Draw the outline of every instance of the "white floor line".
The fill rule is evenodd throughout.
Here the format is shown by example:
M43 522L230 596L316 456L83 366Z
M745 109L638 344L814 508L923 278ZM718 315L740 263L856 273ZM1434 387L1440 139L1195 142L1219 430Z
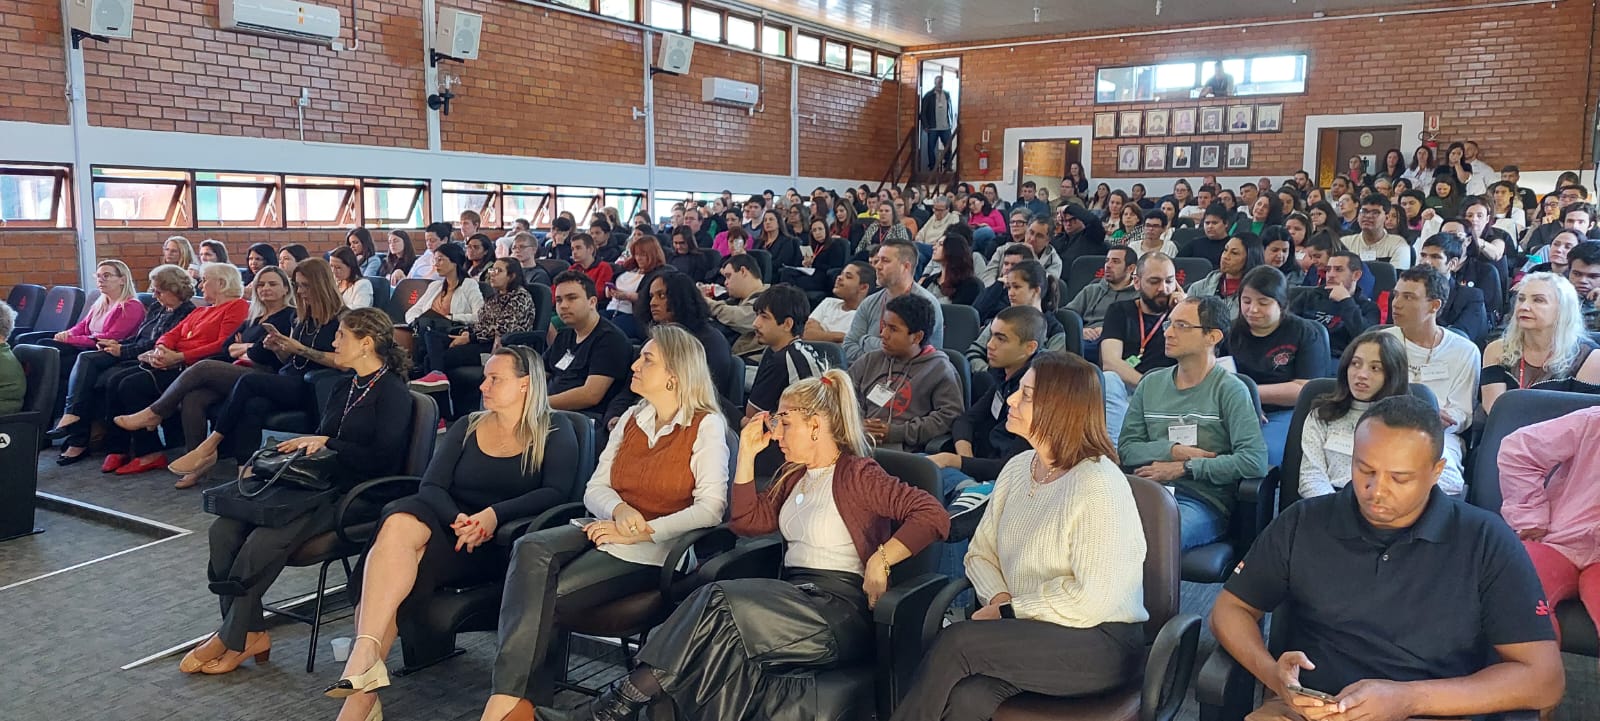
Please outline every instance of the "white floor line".
M198 637L181 643L121 666L120 670L131 670L181 652L185 652L210 638L212 634L208 633ZM311 592L273 605L291 607L307 603L315 599L315 592ZM342 591L347 587L344 583L326 588L325 595L331 594ZM264 612L264 618L269 619L280 615L270 611Z
M140 545L97 558L16 582L0 587L0 593L31 583L118 557L163 543L190 535L193 531L183 531L182 533Z
M118 517L141 524L161 529L167 532L177 534L188 534L190 530L144 517L75 499L37 490L36 496L65 505L75 506L98 513Z

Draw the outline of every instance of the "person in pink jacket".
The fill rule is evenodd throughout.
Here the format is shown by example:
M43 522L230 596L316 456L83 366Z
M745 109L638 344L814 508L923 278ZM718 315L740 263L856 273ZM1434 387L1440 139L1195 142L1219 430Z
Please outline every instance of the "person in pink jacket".
M137 291L129 267L120 260L104 260L97 265L94 284L101 295L73 327L51 335L47 333L27 334L18 342L53 347L60 353L60 392L65 395L72 369L78 354L96 350L99 340L121 341L131 337L136 333L145 318L146 308L137 298Z
M1503 500L1501 514L1521 538L1531 558L1551 609L1560 602L1575 597L1581 601L1596 624L1600 626L1600 521L1600 483L1593 482L1600 476L1600 407L1590 407L1547 421L1523 427L1502 441L1498 459Z

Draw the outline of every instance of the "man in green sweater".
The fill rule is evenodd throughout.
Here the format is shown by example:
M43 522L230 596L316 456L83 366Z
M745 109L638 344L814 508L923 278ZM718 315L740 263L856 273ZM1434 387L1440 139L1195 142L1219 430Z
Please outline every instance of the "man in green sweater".
M21 410L26 392L26 380L24 370L5 340L13 331L15 320L15 312L5 301L0 301L0 415L15 413Z
M1135 474L1167 485L1175 494L1180 511L1182 548L1186 550L1218 541L1226 536L1239 481L1268 473L1267 451L1256 409L1243 382L1216 362L1215 347L1223 341L1228 315L1226 302L1215 296L1187 298L1173 309L1164 328L1165 352L1178 365L1148 372L1134 391L1119 438L1118 452L1124 465L1136 467Z

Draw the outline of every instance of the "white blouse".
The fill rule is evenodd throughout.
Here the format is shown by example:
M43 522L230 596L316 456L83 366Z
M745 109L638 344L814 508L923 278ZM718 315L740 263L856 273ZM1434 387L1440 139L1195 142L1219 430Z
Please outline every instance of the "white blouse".
M361 278L344 289L341 294L345 307L350 310L371 307L373 303L373 288L368 278Z
M784 562L785 567L835 571L860 575L864 573L864 565L838 509L833 487L835 465L823 468L806 470L781 507L779 514L779 528L787 544Z

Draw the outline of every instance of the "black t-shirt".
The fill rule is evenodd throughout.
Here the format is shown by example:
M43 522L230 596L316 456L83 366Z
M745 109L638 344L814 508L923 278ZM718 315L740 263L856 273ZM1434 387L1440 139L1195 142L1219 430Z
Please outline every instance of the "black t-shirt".
M1122 343L1122 354L1125 359L1136 356L1140 359L1132 364L1140 374L1175 365L1175 361L1167 357L1165 350L1165 342L1161 326L1166 319L1168 313L1154 314L1143 313L1137 306L1138 298L1113 303L1108 309L1104 323L1103 339L1119 339Z
M829 367L827 363L813 347L804 341L796 340L781 350L768 350L763 356L747 397L749 404L762 411L776 412L782 392L794 382L819 375Z
M1257 336L1247 330L1229 335L1228 349L1234 359L1238 372L1251 378L1259 386L1327 376L1331 357L1326 334L1320 324L1285 312L1276 330L1265 336ZM1263 405L1263 411L1283 410L1287 407Z
M1296 502L1265 529L1226 583L1225 589L1259 611L1293 609L1286 648L1304 651L1317 667L1300 673L1303 686L1336 694L1354 681L1369 678L1401 682L1464 677L1492 663L1492 646L1555 640L1549 607L1523 545L1500 517L1433 490L1419 521L1385 543L1361 515L1352 487L1337 493Z
M561 330L544 356L549 394L553 396L572 389L582 387L591 375L607 376L614 380L594 410L604 409L615 395L627 388L631 374L632 347L626 336L608 321L602 318L583 343L576 343L576 330L570 326Z
M1227 243L1227 237L1220 240L1213 240L1203 235L1193 237L1179 252L1179 258L1204 258L1210 262L1213 269L1220 268L1220 260Z

